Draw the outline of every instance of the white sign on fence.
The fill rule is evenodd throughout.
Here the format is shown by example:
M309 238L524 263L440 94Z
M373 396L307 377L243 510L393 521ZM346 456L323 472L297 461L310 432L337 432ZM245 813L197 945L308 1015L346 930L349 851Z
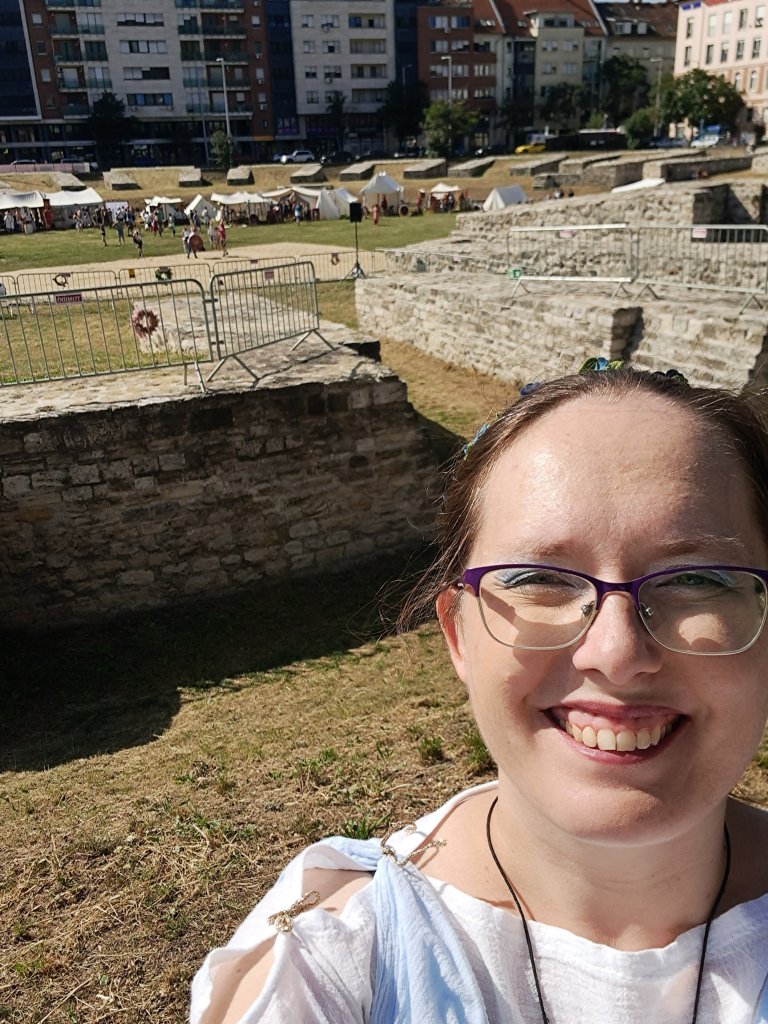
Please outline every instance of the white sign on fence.
M54 295L56 305L57 303L62 305L83 303L83 298L82 293L73 293L59 294Z

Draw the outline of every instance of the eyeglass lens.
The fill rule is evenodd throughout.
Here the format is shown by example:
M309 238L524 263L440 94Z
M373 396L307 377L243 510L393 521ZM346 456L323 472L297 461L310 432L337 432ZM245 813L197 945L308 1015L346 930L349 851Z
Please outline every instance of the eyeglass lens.
M766 587L762 580L748 572L705 568L693 571L689 570L653 577L642 584L638 596L641 618L651 635L663 646L675 652L698 654L723 654L736 653L748 647L760 633L766 616ZM596 612L597 592L590 582L575 575L544 568L505 568L487 573L482 577L478 595L481 614L487 630L494 639L507 646L529 649L555 649L575 643L590 625Z

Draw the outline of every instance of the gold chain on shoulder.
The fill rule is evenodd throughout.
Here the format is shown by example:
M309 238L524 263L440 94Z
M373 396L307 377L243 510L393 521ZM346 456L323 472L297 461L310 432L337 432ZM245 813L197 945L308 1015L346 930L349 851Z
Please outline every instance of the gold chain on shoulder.
M278 932L284 933L291 932L293 925L293 920L300 914L318 905L321 900L320 892L314 890L305 894L290 907L286 910L275 913L268 918L268 924L274 926Z
M416 831L416 824L412 822L411 823L399 822L392 825L386 835L381 839L382 855L390 858L400 867L404 867L412 860L430 848L437 848L445 846L447 842L445 839L436 839L420 847L400 860L393 849L385 845L391 836L404 828L405 834L409 835Z

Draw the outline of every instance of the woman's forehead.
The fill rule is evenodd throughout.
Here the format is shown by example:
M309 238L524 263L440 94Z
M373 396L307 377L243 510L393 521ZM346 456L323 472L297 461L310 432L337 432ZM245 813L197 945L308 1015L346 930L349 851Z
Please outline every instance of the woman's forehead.
M687 537L732 537L758 530L752 510L753 500L746 474L727 436L687 410L661 399L644 396L628 396L617 401L591 397L567 403L549 413L525 431L500 457L485 485L479 542L481 546L550 547L584 546L609 536L611 543L684 544Z

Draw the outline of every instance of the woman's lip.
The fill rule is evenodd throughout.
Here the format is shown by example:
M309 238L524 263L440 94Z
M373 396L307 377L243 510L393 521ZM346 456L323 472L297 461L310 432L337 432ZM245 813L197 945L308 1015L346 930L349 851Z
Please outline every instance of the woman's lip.
M657 715L669 715L682 716L684 713L677 709L667 706L644 704L609 704L593 701L566 701L547 709L551 711L558 707L566 709L579 711L599 717L611 718L619 720L630 718L642 718Z

